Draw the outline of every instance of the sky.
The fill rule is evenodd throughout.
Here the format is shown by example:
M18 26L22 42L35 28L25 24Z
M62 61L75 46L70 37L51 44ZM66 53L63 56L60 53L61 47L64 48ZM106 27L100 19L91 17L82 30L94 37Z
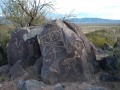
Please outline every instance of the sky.
M53 0L55 1L54 4L55 12L52 14L51 15L55 17L56 16L58 17L62 15L67 15L71 13L76 17L79 18L87 18L85 17L92 18L97 18L112 19L119 19L120 21L120 0Z
M71 15L74 16L77 18L100 18L109 19L120 20L120 0L45 0L43 1L48 2L52 1L53 2L55 11L53 11L48 14L50 18L51 17L54 18L58 18L69 15L69 14L73 14ZM0 14L1 16L1 12L0 10Z

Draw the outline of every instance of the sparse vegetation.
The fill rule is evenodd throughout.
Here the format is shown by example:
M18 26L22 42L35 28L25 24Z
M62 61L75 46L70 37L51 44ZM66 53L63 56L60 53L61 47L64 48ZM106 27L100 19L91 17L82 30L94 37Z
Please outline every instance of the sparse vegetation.
M103 29L88 33L86 35L90 41L92 41L94 45L98 47L103 48L104 43L106 43L111 46L115 46L114 45L116 42L116 38L119 37L120 33L119 35L120 31L120 27L111 27L113 28L110 28L106 29L108 28L103 28Z
M0 43L3 48L6 48L6 46L8 42L12 32L15 30L15 27L8 25L0 25Z
M6 50L8 42L12 32L13 32L15 28L13 26L5 25L0 25L0 47L4 48L3 49L3 51L0 51L0 66L7 64L7 51Z
M104 47L104 43L106 43L110 46L113 47L115 44L117 40L117 37L120 37L120 26L119 25L111 26L107 26L107 25L102 27L101 24L99 28L99 26L92 26L91 28L87 26L88 27L87 30L88 32L86 34L87 38L97 47L102 48ZM113 51L109 51L107 52L108 56L110 56L114 54L117 56L118 61L117 65L119 69L120 67L120 48L113 48ZM94 29L93 32L89 32L88 30L93 28Z

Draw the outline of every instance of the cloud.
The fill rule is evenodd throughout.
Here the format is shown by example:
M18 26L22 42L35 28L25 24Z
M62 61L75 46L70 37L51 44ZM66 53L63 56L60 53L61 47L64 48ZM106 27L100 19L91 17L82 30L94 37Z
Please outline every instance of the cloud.
M120 19L120 1L118 0L56 0L56 5L53 7L56 8L56 12L60 14L69 14L73 9L73 13L77 15L78 15L78 17L82 17L84 16L82 16L84 13L85 17L84 15L85 18L86 16L89 17L89 16L94 17L108 18L111 19ZM83 14L81 15L79 14Z

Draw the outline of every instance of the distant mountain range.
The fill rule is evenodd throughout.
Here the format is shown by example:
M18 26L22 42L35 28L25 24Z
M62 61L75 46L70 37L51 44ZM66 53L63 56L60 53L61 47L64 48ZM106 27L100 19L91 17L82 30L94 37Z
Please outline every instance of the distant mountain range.
M67 21L77 24L120 24L120 20L113 20L109 19L95 18L70 18L68 19L67 20ZM11 24L12 22L8 20L7 21L4 17L0 16L0 22L1 20L0 24Z
M69 21L73 23L80 24L120 24L120 20L114 20L108 19L94 18L71 18L66 20Z

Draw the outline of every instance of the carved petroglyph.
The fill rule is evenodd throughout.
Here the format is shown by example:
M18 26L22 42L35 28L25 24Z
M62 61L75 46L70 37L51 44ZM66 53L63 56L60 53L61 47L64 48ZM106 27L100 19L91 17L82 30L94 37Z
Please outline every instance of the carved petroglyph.
M80 82L85 81L90 78L91 78L92 74L90 69L90 65L94 65L92 63L93 56L91 55L95 53L91 53L90 43L87 39L81 32L79 33L78 34L79 30L74 24L72 25L64 25L66 24L61 21L59 22L53 21L51 21L44 26L43 30L40 35L37 36L39 42L42 55L43 59L43 64L41 72L41 78L47 83L53 83L53 84L59 81L60 82ZM90 59L91 62L89 63L88 59Z
M62 33L60 31L56 30L57 31L48 31L48 33L40 37L41 39L40 38L40 43L42 43L42 44L45 48L42 49L42 54L45 56L49 54L54 54L56 56L55 54L57 54L55 53L61 51L64 47L63 40L62 42L61 35Z
M62 65L66 66L65 69L66 72L69 72L72 68L77 74L78 72L78 68L76 68L76 63L77 65L78 59L76 58L80 58L80 56L77 52L76 50L74 53L74 56L72 58L68 58L63 61L62 64Z

